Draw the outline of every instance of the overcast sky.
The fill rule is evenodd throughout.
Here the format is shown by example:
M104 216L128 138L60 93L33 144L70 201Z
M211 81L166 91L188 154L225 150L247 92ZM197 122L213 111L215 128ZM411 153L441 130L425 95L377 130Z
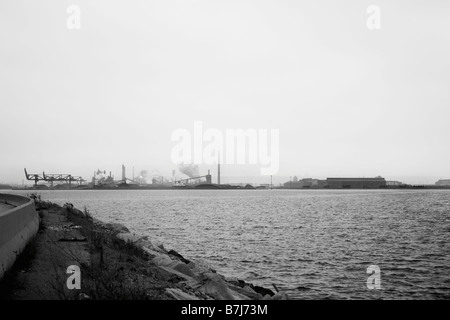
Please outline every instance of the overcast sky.
M0 182L19 183L24 178L23 167L30 172L69 173L90 179L94 169L111 170L118 178L121 165L168 176L176 166L171 162L171 133L180 128L193 131L194 121L202 121L204 129L280 129L280 177L382 176L411 183L434 182L438 178L450 178L450 1L379 1L293 1L230 0L187 1L111 1L34 1L0 0ZM225 176L259 176L259 166L226 166L221 170ZM366 25L368 5L377 5L381 10L381 30L369 30ZM68 30L68 5L78 5L81 11L81 30Z

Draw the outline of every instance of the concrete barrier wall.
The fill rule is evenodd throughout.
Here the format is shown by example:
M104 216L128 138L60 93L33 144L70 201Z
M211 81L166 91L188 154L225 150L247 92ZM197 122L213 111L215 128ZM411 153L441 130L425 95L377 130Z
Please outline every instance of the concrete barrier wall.
M6 194L0 194L0 203L4 203L5 199L8 204L12 204L11 209L4 210L0 210L0 279L4 277L5 272L11 268L17 257L23 250L27 244L36 234L39 228L39 217L37 212L35 209L34 201L28 198L21 196Z

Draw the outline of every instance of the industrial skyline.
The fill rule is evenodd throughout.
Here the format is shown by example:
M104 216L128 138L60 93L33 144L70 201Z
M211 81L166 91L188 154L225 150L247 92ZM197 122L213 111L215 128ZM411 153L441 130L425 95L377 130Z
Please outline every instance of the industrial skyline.
M8 185L17 188L43 187L58 188L96 188L125 187L134 185L144 187L177 187L203 185L201 187L214 186L248 186L266 188L309 189L368 189L416 187L424 187L445 188L450 187L450 179L440 179L431 183L423 183L419 184L402 181L386 179L382 176L372 177L336 177L318 178L290 176L288 181L283 177L277 177L273 182L273 176L267 177L263 180L258 180L253 177L231 177L227 176L221 181L220 161L218 161L216 171L217 175L211 173L211 169L208 169L206 174L200 171L198 165L188 165L182 164L178 166L178 170L172 170L172 176L150 174L145 170L140 170L135 176L135 166L128 171L126 166L122 164L120 178L115 179L115 174L111 171L97 169L93 171L92 176L88 179L70 174L55 173L49 174L44 172L40 173L30 173L24 167L25 179L32 182L32 186L23 179L21 184L12 183ZM4 188L8 186L0 181L0 185Z
M120 181L133 181L137 180L141 183L153 183L162 179L163 181L170 182L197 177L204 177L207 172L213 171L214 183L221 184L221 178L223 183L228 184L251 184L255 185L270 184L271 177L259 175L234 175L227 173L224 174L220 172L220 166L225 166L219 163L217 166L202 166L194 165L186 166L195 168L189 170L180 166L169 171L163 172L156 170L150 171L137 168L138 175L134 174L135 166L128 166L128 174L125 173L126 165L120 165L120 171L107 169L103 170L97 169L85 175L78 175L78 171L73 174L66 173L62 174L48 174L34 170L33 173L28 173L25 168L25 175L20 176L17 180L8 181L0 178L0 184L18 186L31 184L26 180L33 181L43 181L51 185L53 181L56 183L67 183L82 184L90 181L97 175L102 174L106 177L121 177ZM367 175L346 175L332 174L328 176L322 175L313 176L306 173L305 174L277 175L272 176L274 186L285 184L289 181L307 179L325 180L330 177L339 177L368 178L373 176ZM415 185L433 185L438 182L443 184L450 180L444 176L420 177L389 176L381 175L375 175L386 177L386 181L397 181L408 184ZM65 172L71 171L69 170L62 170ZM227 169L232 165L227 165Z

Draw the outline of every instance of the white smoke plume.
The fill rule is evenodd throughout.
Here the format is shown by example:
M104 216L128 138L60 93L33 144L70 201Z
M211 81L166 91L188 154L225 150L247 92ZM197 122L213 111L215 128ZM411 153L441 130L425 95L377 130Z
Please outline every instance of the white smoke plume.
M178 170L182 173L186 175L191 178L194 177L198 177L199 175L199 169L198 165L192 164L181 164L178 166Z
M140 172L140 176L145 179L146 178L148 177L148 173L147 170L143 170Z
M146 170L142 170L140 173L139 177L137 178L138 182L143 183L147 183L148 172Z

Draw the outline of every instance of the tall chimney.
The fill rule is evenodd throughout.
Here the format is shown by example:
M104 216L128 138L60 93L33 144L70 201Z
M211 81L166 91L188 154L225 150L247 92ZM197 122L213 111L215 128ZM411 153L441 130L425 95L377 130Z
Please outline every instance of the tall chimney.
M218 153L218 185L222 184L220 182L220 150Z
M124 183L126 180L125 171L125 167L126 166L122 165L122 179Z

